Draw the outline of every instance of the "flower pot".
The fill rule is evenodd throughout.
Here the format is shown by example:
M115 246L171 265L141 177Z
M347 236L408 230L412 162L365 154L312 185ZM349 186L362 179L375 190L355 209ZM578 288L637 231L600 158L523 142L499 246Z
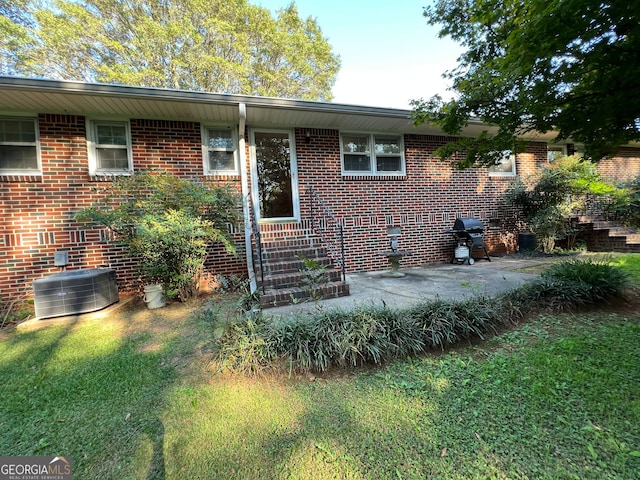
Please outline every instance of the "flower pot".
M166 301L163 290L163 284L151 284L144 287L144 295L143 299L149 309L153 309L163 307L166 305Z

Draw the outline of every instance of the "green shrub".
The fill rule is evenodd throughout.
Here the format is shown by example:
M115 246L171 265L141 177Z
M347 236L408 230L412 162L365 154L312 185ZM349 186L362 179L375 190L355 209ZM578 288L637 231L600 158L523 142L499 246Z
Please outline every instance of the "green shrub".
M420 326L415 320L399 311L383 306L370 306L361 307L353 311L353 315L346 315L341 326L341 332L345 339L340 352L340 365L356 365L359 361L379 363L387 359L418 353L424 349Z
M321 318L316 315L311 315L303 321L302 317L296 316L280 319L271 326L270 333L273 339L276 351L288 358L291 368L298 367L322 371L329 367L332 354L331 349L333 345L328 342L326 337L330 337L330 332L323 332Z
M621 294L628 282L628 275L620 269L605 262L578 259L550 265L541 275L544 282L550 280L558 282L566 287L571 286L575 290L582 290L579 299L585 303L595 303L608 300Z
M424 339L422 325L404 311L398 310L395 315L389 316L388 329L388 346L387 353L390 358L394 357L398 358L417 354L425 350L426 345Z
M409 317L386 307L364 306L351 311L333 310L318 310L314 313L280 319L274 323L271 331L276 349L289 360L291 367L323 371L332 366L355 366L366 363L380 363L386 359L420 353L423 349L421 328Z
M335 327L333 331L336 342L335 359L336 363L341 366L355 366L366 362L381 363L389 346L386 325L394 314L387 308L370 306L354 310L349 314L336 317L337 322L332 322Z
M464 340L482 336L489 332L495 332L502 326L516 322L527 314L547 310L570 310L579 306L606 301L621 293L626 284L627 277L622 271L603 262L572 260L553 265L543 272L539 281L529 283L495 298L477 296L459 300L438 299L421 302L409 308L401 310L380 306L365 305L349 311L318 309L314 312L274 319L249 320L233 325L228 334L221 338L223 360L227 355L227 364L241 372L261 371L269 361L279 358L287 359L291 369L324 371L333 366L349 367L367 363L380 364L386 360L418 354L430 348L444 348ZM235 341L237 345L226 345Z
M102 198L91 206L77 212L76 220L103 226L114 232L117 242L125 246L128 254L134 260L139 271L148 283L162 283L168 297L185 301L198 295L200 280L207 254L207 246L215 242L221 242L230 254L235 252L227 224L234 224L239 220L238 195L231 185L213 186L180 178L167 172L153 171L140 171L128 176L119 176L104 189Z
M603 203L603 209L606 216L611 219L622 222L624 225L635 228L640 228L640 175L633 179L623 182L619 185L615 195L609 195Z
M549 310L554 311L568 311L590 302L590 297L589 292L585 290L583 282L579 281L567 281L551 278L544 278L519 288L516 294L519 299L521 307L526 311L532 312Z
M149 281L161 283L168 298L178 298L183 301L198 296L199 284L206 256L209 237L207 230L212 226L210 222L198 217L193 217L183 211L170 210L161 214L146 215L138 221L136 236L131 240L130 251L139 261L139 272Z
M423 341L426 346L443 348L462 340L477 336L482 337L487 331L494 330L500 322L498 304L494 299L478 296L459 301L438 299L421 303L409 309L407 315L411 316L421 326L423 333Z
M566 239L568 249L574 248L580 230L578 224L573 219L578 211L599 210L606 209L605 205L617 198L626 197L621 190L601 179L595 164L576 156L558 158L524 181L520 178L510 185L503 197L505 212L513 217L509 222L518 230L529 229L537 235L538 244L546 254L554 250L556 241Z
M519 312L531 312L547 310L558 311L567 311L581 306L603 302L607 302L622 293L628 282L628 275L618 268L603 262L576 259L557 263L546 268L541 274L541 278L502 295L501 300L504 308L511 308L511 317L515 319Z
M247 319L237 322L232 322L227 325L223 334L218 341L219 349L220 368L246 374L258 374L273 367L273 363L277 356L273 343L266 332L268 328L263 318Z

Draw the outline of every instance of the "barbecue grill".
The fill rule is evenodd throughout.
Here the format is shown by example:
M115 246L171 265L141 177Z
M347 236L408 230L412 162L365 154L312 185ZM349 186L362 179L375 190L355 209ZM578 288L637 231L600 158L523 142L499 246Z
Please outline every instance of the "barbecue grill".
M472 255L474 250L481 249L484 253L484 257L479 257L491 261L484 240L484 226L481 221L473 218L457 218L451 231L456 241L456 245L451 263L455 263L462 264L466 261L469 265L475 264L475 259Z

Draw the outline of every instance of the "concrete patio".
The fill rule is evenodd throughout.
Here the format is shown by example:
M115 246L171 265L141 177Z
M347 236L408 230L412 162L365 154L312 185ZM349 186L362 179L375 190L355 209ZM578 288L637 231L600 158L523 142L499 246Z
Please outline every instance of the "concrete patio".
M512 255L501 257L492 257L491 261L479 260L474 265L445 263L439 264L430 264L419 267L402 268L401 272L406 275L399 277L385 276L386 271L347 274L347 282L350 287L350 296L325 300L317 302L324 308L333 308L348 309L362 304L402 307L427 299L441 298L446 299L460 299L475 295L493 295L516 288L526 282L538 278L537 270L554 260L546 257ZM263 312L269 316L274 316L313 310L317 307L313 301L293 305L268 309Z

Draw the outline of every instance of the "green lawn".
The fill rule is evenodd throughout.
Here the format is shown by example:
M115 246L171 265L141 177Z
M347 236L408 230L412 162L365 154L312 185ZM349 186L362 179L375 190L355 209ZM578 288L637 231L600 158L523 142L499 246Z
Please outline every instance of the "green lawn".
M633 285L640 288L640 255L636 254L636 255L630 254L632 255L618 255L612 257L612 264L620 267L630 274Z
M599 312L577 315L538 316L516 329L472 346L396 362L383 368L336 371L320 376L253 378L215 375L211 361L212 341L211 325L191 307L175 305L159 310L130 309L101 320L92 320L31 330L16 329L0 334L0 455L68 455L73 458L75 478L221 479L426 478L459 479L475 478L640 479L640 314Z

